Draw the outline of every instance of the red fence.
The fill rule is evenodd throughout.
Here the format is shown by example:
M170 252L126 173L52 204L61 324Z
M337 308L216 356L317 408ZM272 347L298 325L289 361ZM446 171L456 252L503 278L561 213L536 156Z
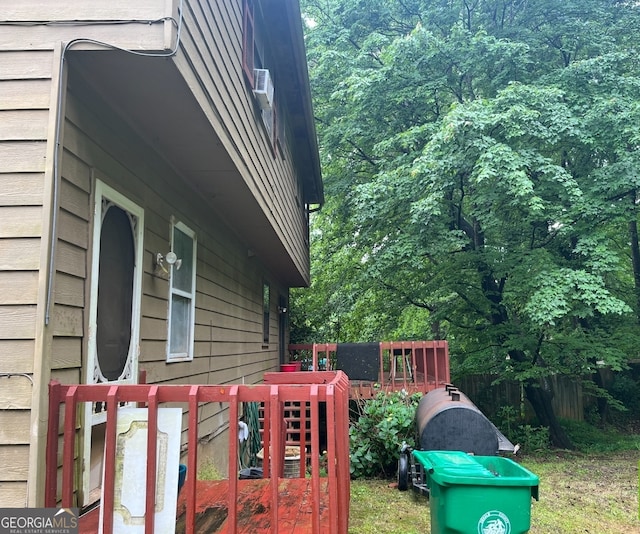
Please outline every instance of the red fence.
M380 391L388 392L404 390L411 394L418 392L426 393L450 382L450 373L448 347L447 342L442 340L424 341L379 342L379 354L373 356L377 358L379 369L377 382L351 381L351 397L371 397ZM291 360L302 361L305 369L337 369L337 357L338 343L327 343L325 344L292 344L288 347Z
M287 422L284 416L286 407L296 402L307 408L301 412L310 414L310 443L305 432L300 433L300 450L303 461L308 452L311 476L307 476L310 508L305 519L311 523L305 528L296 528L296 532L347 534L348 527L350 481L348 430L348 378L340 371L304 373L265 373L265 385L64 385L52 381L49 390L50 396L46 470L45 506L74 507L77 488L74 483L75 462L81 455L77 445L78 404L88 402L106 403L106 428L104 466L105 473L101 503L104 513L102 528L105 534L113 533L114 483L118 405L134 402L148 410L145 533L153 533L156 478L156 445L158 409L162 403L182 404L188 411L187 436L187 478L180 497L186 502L185 533L195 533L197 494L197 474L198 407L204 403L222 403L228 405L229 421L238 421L240 402L257 402L263 406L264 422L261 431L265 451L281 451L282 454L264 454L264 477L269 477L269 515L267 529L256 528L255 521L250 532L285 532L282 522L283 511L279 505L283 481L285 439ZM228 432L229 443L228 458L227 516L224 531L230 534L240 532L238 508L239 483L261 483L263 488L266 481L238 480L238 424L230 424ZM320 403L326 403L326 477L320 476L320 410ZM61 454L59 454L59 424L64 410L64 428ZM302 482L306 475L301 468Z

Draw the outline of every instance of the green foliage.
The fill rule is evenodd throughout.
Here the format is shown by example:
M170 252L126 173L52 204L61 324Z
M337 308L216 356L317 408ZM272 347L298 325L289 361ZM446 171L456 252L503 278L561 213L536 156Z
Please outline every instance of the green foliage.
M585 422L564 420L561 422L579 451L590 454L612 452L628 450L640 450L640 436L636 434L632 434L628 432L622 432L610 427L603 429Z
M519 445L520 449L523 453L528 454L543 452L550 449L550 436L548 427L534 426L524 423L521 415L515 407L511 406L502 406L497 410L496 417L496 421L497 425L509 440L513 443Z
M304 0L301 4L307 21L306 43L327 203L311 220L312 288L292 294L292 338L327 342L439 337L448 339L456 373L492 372L533 385L552 372L578 376L593 371L597 361L619 371L636 352L640 309L640 256L632 260L638 240L631 229L640 208L640 61L640 21L637 4L612 0L582 0L523 2L484 0L464 4L426 0L389 1L377 0ZM550 425L553 442L564 441L548 409L540 411L541 424Z
M374 399L361 401L359 418L351 423L349 435L350 441L350 470L353 478L387 476L396 471L401 445L405 442L411 446L415 446L415 413L420 398L420 394L408 395L403 392L388 394L381 393Z
M522 451L526 454L543 452L549 450L551 444L550 441L550 433L548 428L539 426L535 427L527 424L518 426L512 437L512 441L515 443L520 444Z

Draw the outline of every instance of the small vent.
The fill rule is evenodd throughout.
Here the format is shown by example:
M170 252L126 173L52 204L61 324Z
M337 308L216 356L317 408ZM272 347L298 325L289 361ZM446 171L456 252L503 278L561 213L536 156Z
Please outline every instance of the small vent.
M253 94L258 101L261 109L272 109L274 89L268 69L254 69L254 87Z

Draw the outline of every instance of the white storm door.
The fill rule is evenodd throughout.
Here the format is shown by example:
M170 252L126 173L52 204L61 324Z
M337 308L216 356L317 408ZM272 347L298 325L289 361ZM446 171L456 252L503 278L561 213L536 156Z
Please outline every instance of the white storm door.
M141 294L142 290L144 212L142 208L103 182L97 180L96 185L89 311L88 354L85 380L87 384L111 383L116 384L137 383L138 366ZM83 490L83 504L89 504L99 498L102 475L102 461L104 441L105 406L100 403L88 403L86 407L84 449Z

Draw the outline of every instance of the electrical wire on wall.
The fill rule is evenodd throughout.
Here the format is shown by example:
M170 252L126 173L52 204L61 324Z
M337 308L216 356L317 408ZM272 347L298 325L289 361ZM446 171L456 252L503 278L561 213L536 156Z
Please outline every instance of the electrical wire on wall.
M53 176L52 211L50 243L50 253L48 263L47 290L45 312L45 325L49 325L51 317L50 313L53 297L53 285L52 281L55 274L55 261L57 237L60 171L59 166L60 153L62 149L60 142L64 117L62 116L64 68L67 52L77 44L90 44L100 47L145 57L158 57L165 58L174 56L178 51L180 43L183 20L183 6L184 0L180 0L178 8L178 20L172 17L164 17L159 19L149 20L132 19L124 20L75 20L53 21L18 21L0 22L0 25L25 26L74 26L140 24L150 25L169 21L173 23L176 28L176 39L173 48L164 52L147 52L128 49L109 43L90 38L80 38L72 39L63 46L61 56L58 77L57 113L56 117L54 139Z

